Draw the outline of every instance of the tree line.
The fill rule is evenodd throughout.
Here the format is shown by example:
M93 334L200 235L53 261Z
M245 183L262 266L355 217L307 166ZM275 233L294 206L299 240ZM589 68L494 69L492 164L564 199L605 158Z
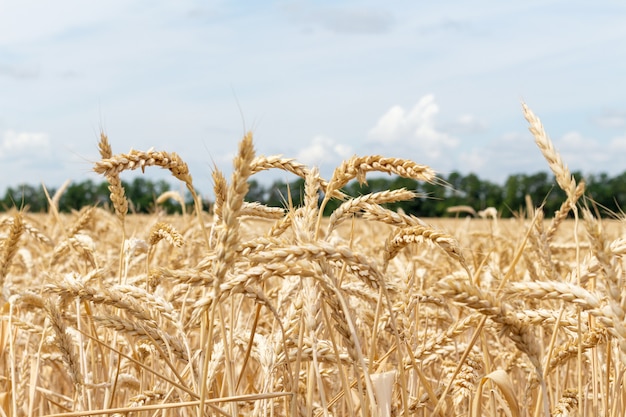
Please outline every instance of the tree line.
M566 198L564 193L557 185L553 176L544 172L510 175L502 185L483 179L472 173L465 175L458 172L453 172L445 176L439 176L435 184L426 183L395 176L373 177L363 184L353 181L341 191L353 197L374 192L404 188L414 191L420 195L414 200L389 204L388 208L395 210L402 209L405 213L423 217L436 217L455 216L447 210L455 206L468 206L477 211L492 207L496 208L502 217L514 216L526 207L526 198L530 198L535 206L543 204L546 216L551 216ZM586 196L591 199L602 214L621 213L626 200L626 171L612 178L604 173L585 176ZM253 179L249 183L250 188L245 200L257 202L274 207L287 207L289 198L294 207L299 206L304 199L304 180L299 178L291 182L276 181L266 186ZM110 207L108 184L104 182L97 183L91 180L70 183L61 195L58 208L63 212L78 210L84 206L96 204L105 207ZM137 177L129 182L122 181L132 211L136 213L150 213L156 211L156 199L163 193L170 190L170 185L166 180L152 181L143 177ZM0 211L16 207L27 207L30 212L42 212L48 210L48 199L42 187L25 184L15 187L9 187L0 201ZM182 212L180 205L172 199L158 205L169 214ZM324 214L332 212L341 202L332 199ZM573 174L577 181L584 179L580 171ZM186 205L192 206L193 202L190 196L185 195ZM49 188L48 193L51 197L58 190ZM210 201L205 201L205 207L210 207Z
M83 206L98 205L102 207L111 207L109 195L108 184L105 180L97 183L89 179L79 182L72 182L63 190L58 203L58 209L62 212L69 212L73 210L80 210ZM149 213L154 211L156 207L156 199L162 194L170 190L170 185L166 180L152 181L143 177L137 177L130 182L122 181L131 211L137 213ZM52 188L45 190L42 186L35 186L28 184L24 184L14 187L9 187L0 201L0 210L5 211L13 207L26 208L30 212L44 212L48 210L49 204L46 191L51 198L57 192L58 188ZM173 201L169 200L158 206L170 214L182 211L180 205ZM191 205L193 201L189 196L187 204Z
M414 200L389 204L388 207L394 210L401 209L406 213L422 217L448 217L458 215L448 211L451 207L468 206L477 212L490 207L495 207L503 218L512 217L526 209L528 196L535 206L543 205L545 215L550 218L560 207L566 198L565 192L558 187L553 175L543 172L532 174L510 174L503 185L482 179L472 173L465 175L458 172L453 172L446 176L439 176L433 184L400 177L379 177L368 179L364 185L354 181L347 185L342 191L352 197L369 193L404 188L417 192L420 196ZM626 202L626 171L619 175L612 177L605 173L583 176L581 172L573 172L576 181L584 180L586 184L586 196L591 200L589 205L595 205L604 217L622 212L621 208ZM284 206L286 196L290 194L293 204L297 206L304 198L304 179L298 179L290 183L278 181L267 187L253 180L247 197L248 201L260 201L270 206L280 207ZM332 199L326 210L327 216L342 202Z

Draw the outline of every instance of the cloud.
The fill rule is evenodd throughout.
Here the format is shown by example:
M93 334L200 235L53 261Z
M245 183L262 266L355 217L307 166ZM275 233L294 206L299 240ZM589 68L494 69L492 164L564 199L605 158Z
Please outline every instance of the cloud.
M564 161L571 171L581 171L585 174L594 173L606 173L612 175L619 174L624 172L624 167L622 155L626 152L626 135L618 136L611 139L606 138L598 139L587 136L577 131L570 131L554 141L555 146Z
M569 169L576 170L580 169L586 172L593 172L598 170L602 166L598 164L601 164L611 160L611 155L601 143L596 139L583 136L580 132L575 131L571 131L564 134L562 137L555 141L555 146L566 164L572 168Z
M483 121L479 120L474 116L470 114L464 114L451 123L446 124L445 129L446 130L456 134L472 134L484 132L487 128L487 124Z
M357 7L320 7L313 9L307 9L298 4L289 4L284 8L294 21L308 25L318 26L338 34L377 34L389 32L395 23L395 18L389 11L377 8Z
M326 9L317 13L317 19L321 25L328 29L337 33L370 34L384 33L390 30L394 21L393 17L390 13L379 10L361 8L349 9L338 9Z
M626 152L626 135L622 136L613 138L609 143L609 148L608 146L609 151L614 152Z
M458 139L438 129L435 124L435 118L439 111L439 108L435 101L434 94L423 96L414 107L408 111L401 106L396 105L389 109L379 120L375 127L370 130L368 136L370 141L385 144L393 144L402 143L420 151L432 159L440 158L444 151L456 148L459 143Z
M597 147L595 141L584 138L580 132L575 131L571 131L564 134L558 141L559 145L565 148L572 149L579 151L588 151L593 149Z
M468 152L464 152L459 155L460 166L462 166L464 171L476 173L479 172L483 172L486 165L490 162L488 154L482 150L477 148L473 148Z
M24 153L35 153L39 154L47 152L50 144L48 136L46 133L38 132L17 132L13 130L6 130L2 136L2 140L0 143L0 157L4 157Z
M525 133L513 132L507 132L498 136L481 146L474 146L470 149L460 153L458 160L459 170L463 172L474 172L485 178L498 182L503 182L509 174L516 173L541 171L547 168L531 136Z
M103 21L115 18L120 19L120 15L131 10L133 6L123 1L115 0L104 3L96 3L88 4L78 1L62 1L52 3L41 3L30 1L16 2L3 4L3 9L0 15L0 26L4 29L0 34L0 44L11 44L20 45L34 41L47 40L53 40L60 36L71 34L73 30L97 27Z
M610 110L606 110L600 115L592 118L592 122L596 125L602 128L620 128L626 126L626 111Z
M418 33L425 35L444 34L448 33L463 36L469 36L486 35L487 30L473 23L468 19L462 19L444 18L435 22L419 25L418 29Z
M519 132L511 132L498 136L485 145L477 145L468 150L462 151L458 157L458 166L460 171L478 173L480 177L501 183L511 174L520 173L532 174L538 172L550 172L549 166L536 145L531 135ZM554 146L564 162L572 172L581 171L585 174L604 172L612 175L623 172L624 168L620 156L626 152L626 135L615 137L609 141L604 141L587 136L578 131L569 131L553 140Z
M39 68L31 67L23 67L2 65L0 67L0 76L2 76L20 80L30 79L34 79L40 77L40 72Z
M48 133L11 130L0 132L0 159L5 173L11 173L0 178L0 190L20 184L37 184L43 182L50 186L57 186L70 176L67 171L68 165L64 156L59 154L59 148L51 146ZM85 159L80 159L81 168L78 173L88 171L85 167Z
M351 147L337 142L333 139L323 135L319 135L314 137L309 145L305 148L300 150L297 156L297 161L311 166L333 165L337 165L343 160L351 157L353 152Z

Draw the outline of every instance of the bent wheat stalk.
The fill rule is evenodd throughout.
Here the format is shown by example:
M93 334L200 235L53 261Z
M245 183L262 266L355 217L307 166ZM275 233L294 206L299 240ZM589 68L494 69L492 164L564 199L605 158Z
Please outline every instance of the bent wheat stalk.
M376 155L362 157L354 156L348 160L343 162L334 172L332 177L325 191L325 195L320 207L316 229L316 238L319 236L321 221L326 205L334 195L335 192L339 190L351 180L356 179L361 183L365 183L365 179L366 173L375 171L379 172L392 173L400 176L406 178L429 182L435 181L435 172L428 166L418 164L410 160L397 158L390 158Z
M400 229L394 232L386 241L383 255L384 269L386 269L390 260L396 256L400 250L409 244L421 241L428 241L433 243L445 251L450 257L459 262L468 273L471 279L471 274L464 257L455 239L451 236L435 229L429 226L416 225Z

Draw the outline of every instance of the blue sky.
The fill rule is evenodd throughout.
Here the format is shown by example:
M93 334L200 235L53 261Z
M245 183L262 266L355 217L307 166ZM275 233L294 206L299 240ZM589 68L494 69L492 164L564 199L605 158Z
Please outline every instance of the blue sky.
M352 155L380 154L413 159L444 174L457 170L501 183L511 173L548 170L528 131L519 103L524 99L542 121L571 170L617 174L626 171L626 3L619 1L452 1L430 2L421 1L251 2L128 0L95 1L61 0L52 3L27 0L0 2L0 190L22 182L55 187L67 180L100 179L89 171L98 158L97 143L100 127L107 131L115 153L148 148L177 152L189 163L196 186L210 196L212 164L229 174L237 143L245 129L254 131L257 154L281 154L321 168L323 176L330 177L333 167ZM259 177L265 182L277 177L292 180L287 174ZM154 169L146 174L155 180L166 177Z

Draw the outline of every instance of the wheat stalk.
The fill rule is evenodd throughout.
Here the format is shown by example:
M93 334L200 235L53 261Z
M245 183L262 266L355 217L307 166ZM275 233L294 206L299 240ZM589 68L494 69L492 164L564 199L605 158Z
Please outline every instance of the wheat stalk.
M478 218L429 220L431 225L409 214L392 211L383 205L417 197L413 191L388 189L350 199L340 188L375 170L439 183L428 167L413 162L374 155L347 159L327 182L318 171L287 158L256 156L250 133L242 139L229 181L216 167L213 173L215 198L210 226L194 196L199 221L158 211L149 215L127 214L121 187L114 213L93 206L69 215L51 210L40 215L13 212L0 219L3 232L0 256L4 302L0 317L0 410L3 415L119 415L147 411L160 415L175 407L177 415L307 416L426 415L551 415L623 415L620 373L626 356L624 269L626 242L622 220L600 220L579 202L585 193L584 181L575 183L534 115L528 122L567 197L551 222L542 223L543 207L527 207L534 218L485 222ZM122 171L153 166L164 167L191 186L191 175L179 156L154 151L114 154L105 134L100 135L98 171L117 182ZM304 179L303 205L298 207L289 199L285 208L271 208L245 200L250 176L265 169L281 169ZM329 218L324 217L325 199L341 199ZM567 216L581 212L586 235ZM182 195L169 193L157 200L173 197L182 204ZM487 380L492 385L488 396L481 394Z
M522 103L523 114L530 125L529 129L535 138L535 142L539 148L553 173L560 188L565 191L568 197L572 201L576 201L575 197L577 184L567 167L554 147L553 143L548 136L540 120L525 103Z
M373 205L379 205L383 204L410 200L418 197L417 193L404 189L391 190L367 194L362 196L350 199L341 204L330 216L327 234L328 235L347 218L348 215L357 213L368 210Z
M384 260L385 269L390 260L394 258L399 252L403 248L409 244L421 241L432 242L443 250L453 259L457 261L467 270L467 266L464 257L455 239L451 236L428 226L417 225L399 229L393 233L386 241L383 260Z
M173 246L180 248L185 244L184 239L182 235L171 225L163 222L158 222L152 227L148 241L149 245L153 246L157 244L160 240L164 239Z
M7 295L4 286L5 279L12 261L18 249L19 240L22 235L25 228L22 215L18 212L14 216L10 225L9 234L2 244L2 249L0 261L0 287L2 290L2 294L6 301Z

